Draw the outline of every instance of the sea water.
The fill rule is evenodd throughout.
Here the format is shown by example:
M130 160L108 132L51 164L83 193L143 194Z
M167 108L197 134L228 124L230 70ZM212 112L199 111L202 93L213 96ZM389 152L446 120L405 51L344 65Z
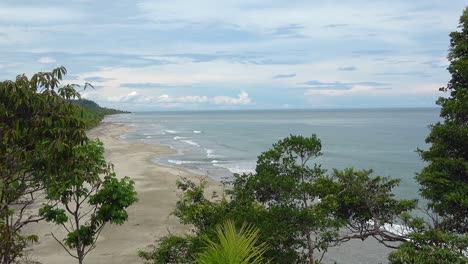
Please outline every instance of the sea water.
M402 179L402 183L396 191L398 198L416 198L418 187L414 180L415 174L421 170L425 165L416 151L418 148L427 149L425 139L429 132L428 126L439 121L439 108L427 109L357 109L335 110L275 110L253 111L217 111L143 112L108 116L105 121L120 123L132 126L135 132L120 137L124 140L169 145L176 150L178 154L162 157L154 157L154 162L172 166L179 166L208 176L218 180L232 175L232 173L254 172L258 155L267 150L276 142L292 134L307 136L315 134L321 139L323 156L311 161L320 164L327 169L353 167L357 169L373 169L376 175L389 176Z
M165 165L181 167L219 180L231 177L233 173L254 172L258 155L267 150L276 142L292 134L307 136L315 134L322 140L322 156L312 161L329 170L353 167L357 169L373 169L376 175L388 176L401 179L401 184L395 191L397 198L404 199L418 198L418 186L413 177L426 165L415 151L419 148L428 149L425 139L430 131L428 126L439 121L439 108L420 109L350 109L328 110L275 110L253 111L191 111L169 112L145 112L108 116L104 121L120 123L131 126L135 132L120 137L127 141L169 145L178 152L174 155L153 158L154 162ZM373 242L350 242L343 246L332 249L327 258L329 262L348 263L385 263L389 251Z

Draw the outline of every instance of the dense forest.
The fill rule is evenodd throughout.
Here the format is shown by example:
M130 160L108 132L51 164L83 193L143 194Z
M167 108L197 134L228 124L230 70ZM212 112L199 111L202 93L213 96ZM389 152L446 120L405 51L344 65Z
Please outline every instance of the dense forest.
M80 98L81 99L72 100L73 103L77 105L86 110L85 115L91 126L97 125L106 115L109 115L123 113L130 113L127 111L125 111L108 108L99 106L97 103L91 100Z

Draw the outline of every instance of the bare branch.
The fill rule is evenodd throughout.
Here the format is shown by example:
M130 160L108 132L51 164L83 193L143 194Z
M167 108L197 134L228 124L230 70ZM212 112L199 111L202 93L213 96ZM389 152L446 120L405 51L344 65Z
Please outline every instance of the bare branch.
M56 238L54 234L52 232L50 233L55 240L65 249L68 254L74 258L78 259L78 257L72 254L62 242Z

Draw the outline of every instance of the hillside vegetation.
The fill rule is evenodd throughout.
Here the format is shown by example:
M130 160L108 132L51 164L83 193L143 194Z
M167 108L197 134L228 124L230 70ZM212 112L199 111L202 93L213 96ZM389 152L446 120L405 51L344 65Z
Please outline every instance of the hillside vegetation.
M129 113L128 111L124 111L103 107L99 106L97 103L91 100L85 99L77 99L72 102L78 105L83 109L84 109L83 114L83 116L87 122L89 127L91 127L95 126L100 123L105 116L108 115L124 113Z

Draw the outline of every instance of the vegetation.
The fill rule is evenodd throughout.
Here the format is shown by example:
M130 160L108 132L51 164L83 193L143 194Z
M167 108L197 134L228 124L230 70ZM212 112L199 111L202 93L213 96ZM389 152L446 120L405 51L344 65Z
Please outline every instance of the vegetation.
M263 263L264 261L262 256L268 247L265 243L257 244L259 236L259 231L253 226L244 224L238 232L236 231L235 224L231 221L227 220L223 225L218 225L216 228L217 240L212 240L206 237L205 242L207 249L196 257L194 263L201 264L245 264L250 263L252 264Z
M66 219L58 207L61 203L66 209L71 203L71 199L79 199L73 217L79 216L79 221L75 221L76 229L72 229L65 243L80 250L87 246L94 247L94 237L106 222L121 223L126 220L126 214L123 209L132 203L135 195L132 183L125 179L118 182L109 165L102 158L102 145L96 142L90 142L86 135L86 130L92 122L98 122L87 116L87 112L72 101L79 98L78 85L60 86L60 82L66 73L66 69L61 67L48 72L40 72L29 78L24 75L18 75L15 81L4 81L0 83L0 238L0 263L13 263L23 256L23 251L29 244L37 241L38 237L34 235L23 235L21 231L25 225L46 219L60 222ZM42 210L40 215L31 208L38 203L38 196L46 191L51 203L54 199L56 203ZM79 224L83 216L80 209L84 200L89 201L90 206L96 210L91 214L92 220L84 225ZM85 238L82 234L86 228L94 229L90 236ZM100 174L107 174L103 179L99 178ZM73 234L74 230L81 230Z
M87 122L89 127L95 126L100 123L105 116L108 115L123 113L130 113L128 112L109 108L101 107L98 104L91 100L81 98L71 101L75 104L86 110L83 117Z
M448 58L451 63L448 69L453 76L448 85L439 90L450 93L447 98L441 97L437 102L441 107L441 117L445 120L432 126L426 141L432 144L429 150L419 150L421 158L429 164L415 177L421 185L421 194L428 202L428 208L424 209L428 214L426 218L410 216L409 212L416 207L416 201L395 199L392 190L400 181L380 176L373 177L371 170L356 171L352 168L341 171L335 170L330 176L316 164L309 166L310 160L320 155L321 143L316 136L309 137L291 136L274 144L272 148L259 156L255 174L235 175L231 188L227 192L230 197L216 201L205 198L203 181L200 186L185 180L178 184L183 192L174 214L180 218L182 223L194 225L194 234L181 239L190 249L183 252L190 257L202 250L199 245L200 237L213 236L213 227L226 219L233 219L238 223L246 222L255 224L260 231L259 242L270 246L265 253L266 258L278 263L319 263L329 247L355 238L364 239L371 236L386 246L398 249L389 255L390 263L468 263L468 196L468 126L468 7L460 19L461 32L452 32L450 52ZM385 229L385 224L396 224L405 226L405 232L395 233ZM168 255L178 255L178 249L167 242L164 246ZM161 248L155 247L146 256L159 254Z
M409 214L416 206L416 200L397 200L392 191L399 183L398 179L373 175L372 170L355 170L351 168L328 172L312 161L321 155L321 141L314 135L307 137L292 135L280 141L258 157L255 173L235 175L233 181L225 184L226 194L209 196L205 193L206 181L202 178L199 185L184 178L176 183L181 193L173 214L179 218L181 223L193 226L192 232L185 236L167 235L148 251L139 251L139 256L149 263L261 263L270 261L276 263L320 263L329 248L351 240L373 237L387 247L396 248L389 256L389 261L395 264L412 263L468 263L468 229L468 7L460 18L460 32L452 32L448 69L453 77L441 91L450 93L438 99L443 121L433 125L426 141L432 145L428 150L418 150L422 159L429 164L415 177L421 185L421 196L428 200L427 217L414 217ZM34 235L22 235L22 228L26 225L44 220L60 225L68 232L62 240L51 234L67 252L81 263L89 252L95 248L98 237L106 224L122 224L129 218L125 210L137 200L133 182L127 177L118 180L112 166L104 160L102 142L89 140L85 132L87 128L98 123L106 114L118 113L116 110L101 108L91 100L80 100L76 85L59 86L66 69L61 67L48 72L40 72L29 78L23 75L18 76L15 81L0 82L0 263L16 263L23 255L24 248L39 239ZM46 202L37 214L33 209L40 193L46 193ZM406 232L396 233L386 229L386 224L400 224L407 227Z
M87 141L85 132L86 126L83 120L76 117L80 109L69 101L80 96L75 90L76 86L68 85L59 88L60 79L66 74L66 69L62 67L49 72L41 72L33 75L30 79L23 75L18 75L15 81L4 81L0 83L0 219L0 263L11 263L22 256L22 251L29 242L37 241L37 237L33 235L27 236L22 235L21 230L27 224L41 220L41 217L35 214L28 216L27 211L36 201L38 193L48 186L43 183L53 181L53 176L58 174L61 168L60 164L64 164L69 160L73 147Z
M77 259L79 263L83 263L85 256L96 247L97 240L106 223L117 224L122 224L127 220L128 216L125 209L137 201L133 182L127 176L119 181L116 177L111 165L106 163L103 154L104 150L102 143L97 140L88 142L87 144L75 147L73 151L73 158L70 163L66 164L59 181L55 181L49 184L47 190L47 199L50 201L39 210L39 214L44 217L46 221L61 225L68 233L62 242L52 233L55 240L73 257ZM75 249L75 255L69 249Z
M163 237L157 241L157 246L150 246L150 251L146 251L140 250L137 255L146 262L143 262L149 264L153 263L155 264L176 263L190 263L191 258L196 255L198 248L192 236L187 236L183 237L170 234L164 237Z
M468 257L468 152L468 8L466 8L460 19L461 32L454 31L450 34L451 38L450 51L448 57L450 64L448 70L453 77L445 87L439 89L450 94L447 98L440 97L437 102L442 108L440 115L444 122L439 122L431 127L431 131L425 142L432 144L429 150L419 150L422 159L429 164L415 177L421 185L420 194L428 200L428 210L431 215L429 223L421 219L408 219L407 224L415 230L409 235L410 239L402 244L396 252L392 252L389 259L393 263L468 263Z
M217 226L230 219L238 224L247 223L254 224L259 231L258 244L268 244L268 249L264 252L265 259L278 263L296 262L301 263L320 263L328 248L353 239L365 239L371 236L376 238L384 244L397 241L404 241L405 237L385 230L384 225L388 223L395 223L401 215L415 207L415 201L396 200L391 191L400 181L378 176L372 178L371 171L356 171L352 169L341 171L336 170L329 176L319 165L307 166L310 159L320 155L321 145L320 140L314 135L308 138L300 136L291 136L274 144L272 148L259 156L255 174L236 175L232 183L232 188L227 190L227 196L216 199L207 199L204 191L206 182L202 180L198 185L185 179L177 183L182 192L181 199L177 203L174 213L182 223L194 226L193 234L185 237L177 237L173 245L168 244L169 237L162 240L161 247L154 247L151 251L139 253L147 260L151 260L151 256L158 256L158 260L150 263L167 263L181 254L176 245L184 244L183 255L190 259L203 252L203 240L207 238L215 239ZM166 258L160 258L164 252Z
M437 103L442 107L440 116L445 120L432 126L431 131L425 142L432 144L429 150L419 150L423 160L429 163L418 175L417 179L421 185L421 195L429 201L429 207L442 217L441 228L451 231L467 233L468 229L468 7L460 18L461 32L452 32L450 50L448 57L451 64L448 68L452 78L447 85L439 90L450 93L448 98L440 97Z

